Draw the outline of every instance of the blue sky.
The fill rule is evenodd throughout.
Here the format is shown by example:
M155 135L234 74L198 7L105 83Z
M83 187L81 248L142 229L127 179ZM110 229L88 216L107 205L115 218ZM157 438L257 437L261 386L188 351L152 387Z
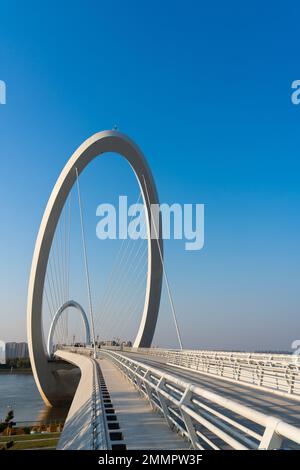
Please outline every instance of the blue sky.
M300 107L291 104L291 82L299 78L299 60L297 51L299 7L290 1L280 4L254 1L247 4L217 1L212 4L194 1L138 2L71 1L60 2L1 2L0 21L0 78L7 84L7 105L0 105L1 209L0 282L1 304L1 337L6 340L25 339L26 290L34 242L46 202L57 177L67 159L81 142L95 132L118 125L121 131L132 137L143 150L152 169L162 202L205 203L205 248L198 252L186 252L181 242L166 242L166 262L185 345L202 348L265 349L289 349L292 341L300 336L299 307L299 212L300 206L298 133L300 118ZM124 167L116 161L112 164L104 163L101 171L109 173L94 187L87 182L84 190L89 191L92 227L96 201L110 194L112 173L116 173L115 188L125 192ZM168 326L171 317L163 310L156 342L162 344L171 343Z

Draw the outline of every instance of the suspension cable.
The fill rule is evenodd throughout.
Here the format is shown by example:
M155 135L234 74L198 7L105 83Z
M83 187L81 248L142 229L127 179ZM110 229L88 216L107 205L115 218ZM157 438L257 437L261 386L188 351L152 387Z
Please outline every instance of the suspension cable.
M69 202L68 221L68 240L67 245L68 243L67 260L67 300L69 300L70 290L70 253L71 233L71 220L72 222L71 215L71 194L70 192L69 198ZM69 309L67 309L67 338L69 335L69 323L68 325L69 319Z
M103 306L104 307L106 301L111 293L111 284L112 286L115 280L115 273L119 273L119 268L124 258L124 256L129 245L129 240L125 238L124 238L115 257L112 267L109 274L108 279L106 286L105 292L102 296L102 301L99 306L99 307ZM140 192L137 200L135 204L135 206L137 205L140 199L141 195L141 193ZM130 220L131 222L131 220L133 216L131 216Z
M171 308L174 322L180 348L182 350L183 348L181 336L175 311L175 308L167 275L165 267L161 249L155 221L154 221L153 225L158 246L161 261L163 270L163 274L166 285ZM149 208L151 216L151 221L152 219L152 213L149 195L147 186L146 181L144 175L142 175L144 181ZM150 232L152 232L151 231L151 227L150 228ZM150 238L152 234L150 233Z
M115 297L114 286L116 284L122 284L116 280L121 281L120 275L121 271L121 267L123 262L128 256L128 250L130 247L129 239L124 238L118 250L113 263L107 280L105 289L101 296L97 310L99 310L100 314L96 321L96 327L100 330L100 326L105 318L104 314L106 309L107 304L111 303L111 299ZM140 191L138 197L135 203L136 207L141 197L141 193ZM131 214L129 221L131 221L133 217Z
M121 297L121 293L122 295L125 290L125 293L130 295L128 288L130 284L130 278L129 274L132 276L136 270L138 264L133 262L138 255L142 245L142 243L136 251L132 258L132 254L134 249L134 244L127 238L127 245L125 245L122 253L118 252L121 254L118 264L117 263L118 269L114 280L114 284L118 287L115 289L113 289L114 285L111 284L109 293L106 297L105 301L102 305L102 310L106 312L112 310L115 301L117 297ZM100 330L103 328L105 320L107 317L107 315L100 319L96 325ZM143 218L143 222L141 226L141 231L145 224L145 218ZM135 205L136 206L142 194L140 193ZM120 269L126 264L125 270ZM130 222L133 217L133 213L130 218ZM129 265L129 259L132 262ZM132 267L134 268L132 272ZM124 302L124 299L121 300ZM123 245L124 239L122 243Z
M89 308L91 325L92 329L93 344L94 348L94 357L96 360L96 348L95 337L94 322L92 304L89 274L87 256L85 236L83 220L80 191L78 171L76 166L75 170L76 172L76 177L78 197L79 209L80 214L81 232L83 251L84 257L85 271L87 288L88 296Z
M128 308L128 303L132 302L132 293L130 289L130 283L133 287L137 281L141 279L141 275L145 270L145 266L147 263L147 259L140 267L140 260L142 260L143 262L144 256L140 256L139 261L134 265L134 269L132 271L129 278L129 273L124 280L125 281L119 284L123 285L121 290L117 289L115 294L115 298L122 298L122 310L123 314L122 318L118 322L118 332L123 321L126 321L129 325L129 320L125 314ZM110 331L114 324L112 317L114 309L118 312L119 307L114 304L114 299L110 304L106 306L106 310L108 314L107 317L110 318L110 326L108 331ZM137 301L137 293L138 289L136 287L134 290L135 293L134 296L135 301ZM143 255L147 252L147 246L144 251ZM138 275L133 278L133 276L135 273ZM140 252L140 248L136 251ZM125 296L122 295L125 291ZM145 286L142 287L145 289ZM103 322L102 325L103 328Z
M116 297L116 293L122 292L125 289L127 293L128 284L130 284L130 278L129 274L133 267L134 271L130 273L132 275L136 269L137 265L135 261L141 249L142 245L141 243L139 247L134 254L134 256L132 256L134 249L134 245L133 243L127 254L126 252L127 262L128 260L127 267L124 262L125 267L123 274L120 268L116 279L117 289L113 291L110 297L103 306L103 310L105 304L105 310L107 310L109 306L113 303ZM126 277L123 282L124 275L126 275ZM129 265L129 258L131 263ZM129 245L126 246L129 247Z

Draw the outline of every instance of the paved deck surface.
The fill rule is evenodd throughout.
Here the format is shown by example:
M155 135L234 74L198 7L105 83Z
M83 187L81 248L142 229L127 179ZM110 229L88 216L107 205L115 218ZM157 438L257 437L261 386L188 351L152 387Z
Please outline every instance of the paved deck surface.
M200 373L177 368L171 365L167 365L165 358L158 357L136 353L121 353L155 368L161 369L184 380L191 382L209 390L253 408L264 413L279 417L285 421L300 428L300 402L264 391L236 383L229 382L213 376L208 376Z
M149 404L125 378L122 374L112 362L104 358L100 358L99 363L117 416L127 449L159 450L163 449L168 450L188 449L189 445L184 439L180 437L174 432L170 430L163 417L156 412L153 412Z

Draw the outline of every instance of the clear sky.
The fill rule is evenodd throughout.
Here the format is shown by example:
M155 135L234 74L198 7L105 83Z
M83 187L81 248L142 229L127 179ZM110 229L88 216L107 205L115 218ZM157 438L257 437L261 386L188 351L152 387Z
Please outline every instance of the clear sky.
M300 78L298 45L300 7L294 2L248 2L150 1L30 1L0 1L0 77L7 85L7 105L0 105L1 211L0 278L0 338L6 340L21 340L26 338L25 318L28 275L35 239L44 208L54 183L66 160L82 141L97 131L112 128L114 124L136 141L145 153L153 172L162 202L205 203L205 248L198 252L186 252L181 242L166 242L166 262L185 346L204 348L263 349L290 349L292 341L300 338L299 302L299 276L300 272L299 231L300 188L299 183L299 137L300 107L291 103L291 82ZM159 345L168 343L170 317L162 318L156 341ZM100 193L87 183L86 191L90 188L93 218ZM94 187L110 193L111 179L107 176ZM123 166L114 166L121 191Z

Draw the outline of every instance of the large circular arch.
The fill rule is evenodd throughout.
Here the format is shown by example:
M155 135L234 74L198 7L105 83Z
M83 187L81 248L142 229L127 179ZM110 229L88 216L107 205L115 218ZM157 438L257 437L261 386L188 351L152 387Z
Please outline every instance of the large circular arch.
M160 204L152 174L142 153L135 143L125 135L117 131L113 130L96 133L81 144L71 157L63 169L54 187L45 210L38 233L33 256L28 291L27 318L27 329L30 359L35 380L41 395L47 405L53 405L64 401L64 394L58 385L57 374L53 373L48 361L48 357L43 338L42 323L42 307L44 284L49 254L57 224L66 199L76 180L76 168L79 175L89 163L96 157L107 152L117 153L123 156L130 164L136 176L141 192L146 211L146 222L148 241L148 268L144 308L138 332L134 342L134 347L150 347L152 341L156 325L160 301L162 282L162 259L163 247L161 222L155 231L158 237L151 237L151 225L156 225L157 221L151 215L151 206Z
M83 323L85 330L86 344L89 344L91 340L90 329L88 319L86 314L82 306L77 302L73 300L70 300L66 302L58 309L53 317L50 327L48 335L47 344L47 353L49 358L51 358L53 351L53 339L55 330L59 319L64 311L70 307L75 308L81 315Z

